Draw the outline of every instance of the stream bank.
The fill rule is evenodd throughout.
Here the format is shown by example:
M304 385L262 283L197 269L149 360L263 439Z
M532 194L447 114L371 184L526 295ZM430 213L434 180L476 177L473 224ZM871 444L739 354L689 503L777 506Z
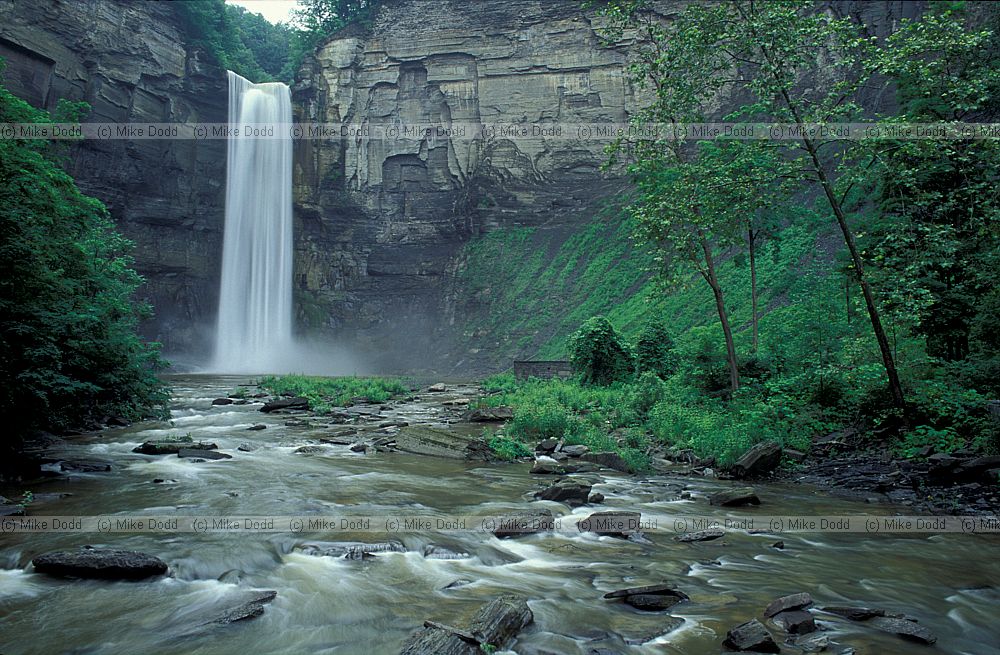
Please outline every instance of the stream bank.
M520 655L620 653L718 653L730 630L755 619L791 654L826 641L826 652L912 652L914 646L872 624L821 610L838 606L863 607L911 617L938 639L932 650L951 653L992 653L1000 563L983 555L998 545L994 535L933 534L773 533L732 529L714 539L682 542L671 531L647 530L642 539L625 539L577 530L553 530L502 539L485 532L436 530L431 527L389 535L372 531L176 534L54 532L0 535L0 602L5 618L0 652L91 652L234 653L238 652L395 653L428 621L466 631L481 608L507 593L524 599L533 616L509 647ZM711 506L709 497L745 484L668 472L634 476L603 468L560 476L531 474L528 463L505 464L414 454L416 448L445 448L479 438L484 425L463 422L464 400L478 393L473 385L458 385L373 406L359 404L327 418L301 411L261 413L265 397L214 405L246 379L190 376L171 380L176 392L169 422L151 422L73 437L48 448L50 479L33 487L28 515L309 515L417 513L442 517L544 511L572 525L600 512L639 512L644 521L696 520L706 516L734 522L766 514L826 516L869 513L888 516L895 508L842 500L810 485L782 482L752 483L761 505ZM67 580L37 574L29 562L44 553L85 546L146 552L169 565L169 574L138 582ZM814 642L762 614L772 601L797 593L810 593L812 604L802 609L817 626ZM136 453L143 443L181 434L232 457L220 460ZM667 606L660 593L607 594L660 584L688 598ZM562 478L567 495L561 501L536 498ZM242 607L249 619L219 624ZM15 499L25 488L4 488L0 494Z

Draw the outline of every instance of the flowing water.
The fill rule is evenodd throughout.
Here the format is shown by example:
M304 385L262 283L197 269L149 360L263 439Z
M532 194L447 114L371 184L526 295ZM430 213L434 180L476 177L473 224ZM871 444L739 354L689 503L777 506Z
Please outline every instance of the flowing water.
M229 72L229 127L240 130L239 136L228 138L225 226L219 309L214 370L224 372L273 371L292 345L292 139L288 130L292 123L290 92L287 85L280 83L253 84L233 72ZM274 132L258 136L246 131L261 128Z
M650 533L649 545L584 534L540 534L502 541L480 531L440 534L428 530L396 535L407 551L383 553L364 561L310 554L303 543L342 540L386 541L385 534L0 534L0 652L9 655L33 653L195 653L214 654L285 653L377 654L397 652L406 636L428 619L459 626L486 600L510 591L527 597L535 619L511 648L520 654L646 653L717 654L727 629L759 614L777 596L808 590L821 605L854 603L908 613L939 636L937 646L920 646L843 621L823 621L832 640L866 653L997 653L1000 569L995 538L974 535L870 536L859 534L784 534L785 550L771 548L776 536L733 533L718 541L683 545L664 533ZM393 453L356 454L345 445L324 445L321 452L309 455L293 452L345 426L285 426L290 417L261 414L257 403L213 407L210 400L230 393L243 378L186 377L172 380L176 394L169 423L148 423L70 439L59 452L65 458L104 458L113 462L113 472L63 475L35 487L30 514L291 515L409 511L439 515L489 513L535 506L583 518L593 510L530 500L530 493L552 482L551 476L530 476L527 464L491 465ZM831 498L805 486L758 485L762 508L725 510L709 507L703 495L727 485L719 481L659 475L641 479L603 471L594 489L608 496L604 508L637 509L647 518L706 514L743 516L750 512L822 515L891 510ZM170 576L141 582L67 581L32 573L29 561L41 552L84 545L124 547L157 555L170 564ZM669 611L684 623L672 631L665 613L644 613L601 597L606 590L669 581L692 598ZM216 443L235 458L219 462L136 455L131 450L143 440L184 432ZM227 626L203 627L222 610L240 604L251 590L277 590L278 595L259 618ZM439 421L444 394L425 394L386 413L407 414L411 421ZM464 559L427 558L422 549L431 543L471 555ZM693 500L677 500L681 486L693 492ZM251 453L236 450L246 441L260 447ZM253 423L266 423L266 430L247 431ZM24 489L0 489L9 498Z

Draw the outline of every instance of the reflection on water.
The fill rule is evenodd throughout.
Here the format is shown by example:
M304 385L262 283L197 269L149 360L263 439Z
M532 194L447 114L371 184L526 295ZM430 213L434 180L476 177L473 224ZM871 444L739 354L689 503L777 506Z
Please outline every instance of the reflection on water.
M935 648L921 647L841 621L822 621L831 640L857 648L859 653L998 653L995 624L1000 617L1000 569L996 538L955 534L927 537L848 534L785 534L783 551L772 548L775 536L732 533L720 541L680 545L667 534L651 534L647 545L584 534L549 534L502 541L483 534L397 534L408 552L389 552L361 561L308 554L296 547L306 542L387 541L381 534L0 535L0 653L205 653L392 653L425 618L461 625L481 603L500 593L515 592L527 597L536 619L512 648L518 653L588 654L597 647L610 652L716 654L727 629L757 615L775 596L810 591L818 605L855 603L908 613L940 637ZM527 465L494 466L397 454L363 455L335 445L309 456L293 453L298 446L313 445L331 429L285 427L286 416L261 415L258 405L211 407L211 399L229 393L241 379L176 378L171 423L144 424L72 440L64 456L111 459L113 473L66 475L33 489L40 499L29 510L36 515L108 514L117 513L243 515L383 512L399 509L474 514L526 507L530 493L551 480L529 475ZM135 584L56 580L24 571L31 558L40 552L89 544L147 551L169 562L173 577ZM606 507L637 509L647 518L709 512L703 495L724 483L658 476L643 480L603 473L594 488L607 496ZM756 486L766 512L776 514L852 514L872 508L829 498L805 486ZM670 581L692 598L669 612L683 621L677 628L661 614L641 612L600 598L607 590ZM171 456L147 457L130 452L141 441L178 433L217 443L234 460L200 463ZM253 590L276 589L279 594L258 619L227 626L204 626L224 609L241 604ZM455 559L422 556L429 543L472 557ZM531 502L561 515L572 511L557 503ZM694 500L676 500L679 484L693 491ZM255 422L268 424L265 431L247 431ZM259 447L251 452L236 451L245 442ZM22 493L20 488L0 490L6 497ZM578 508L571 513L584 518L592 508Z

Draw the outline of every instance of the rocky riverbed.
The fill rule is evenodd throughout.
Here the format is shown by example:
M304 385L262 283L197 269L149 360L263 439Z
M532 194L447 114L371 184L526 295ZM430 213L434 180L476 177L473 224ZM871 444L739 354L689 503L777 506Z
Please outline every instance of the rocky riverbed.
M992 555L1000 542L995 535L939 533L782 532L753 522L766 516L892 516L911 507L838 498L822 487L784 482L728 481L691 473L698 463L665 464L653 475L627 475L611 456L544 443L535 462L504 464L490 461L482 440L505 417L471 417L467 405L479 393L475 385L446 385L380 404L362 402L317 417L289 398L258 397L254 387L228 398L247 379L188 377L172 380L176 393L169 421L119 427L49 443L45 478L0 490L11 512L28 516L327 517L432 516L443 523L390 530L361 525L301 530L0 533L0 653L237 653L472 653L504 649L524 655L560 654L769 652L892 653L1000 653L994 642L1000 565ZM492 523L452 530L455 516L488 516Z

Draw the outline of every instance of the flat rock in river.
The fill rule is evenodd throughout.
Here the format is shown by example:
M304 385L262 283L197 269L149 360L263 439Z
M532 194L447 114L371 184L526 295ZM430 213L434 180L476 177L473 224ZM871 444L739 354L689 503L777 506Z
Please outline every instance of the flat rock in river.
M259 592L245 602L235 607L228 609L219 616L211 621L212 624L224 625L247 620L257 617L264 613L264 605L271 602L277 595L277 591L270 591Z
M557 502L561 502L573 507L579 506L587 503L592 487L590 484L583 483L567 479L561 479L549 487L541 491L535 492L534 497L539 500L549 500Z
M502 596L479 608L467 630L434 621L426 621L423 628L411 635L403 645L400 655L475 655L503 649L522 629L533 621L533 615L524 599L511 596Z
M266 413L282 410L307 410L310 408L308 399L303 397L288 397L277 399L266 403L261 407L259 411Z
M552 513L548 510L527 510L518 512L513 512L484 520L484 526L498 538L507 538L554 530L554 519Z
M724 490L714 493L709 496L710 505L731 507L745 505L760 505L760 500L753 488L747 487Z
M766 607L763 613L764 617L772 617L779 613L794 610L798 610L812 605L812 598L808 593L802 592L781 597L774 600Z
M205 450L186 448L182 448L177 453L178 458L196 458L208 460L219 460L232 459L231 455L213 450Z
M774 641L772 636L765 626L756 619L752 620L730 629L723 644L726 647L736 651L745 652L743 651L770 653L780 653L780 648Z
M33 559L32 563L36 572L61 577L118 580L137 580L165 574L168 567L163 561L156 557L141 552L111 549L82 549L78 551L60 551L43 554Z
M453 430L417 425L402 427L393 437L396 443L395 450L408 453L454 459L466 459L466 448L472 437L465 435Z
M875 617L865 623L887 633L894 634L906 640L921 643L927 645L933 644L937 641L937 637L927 629L915 622L903 618L881 617Z
M684 543L690 543L715 540L725 536L725 531L720 528L710 528L710 529L694 532L686 533L675 537L675 540Z

